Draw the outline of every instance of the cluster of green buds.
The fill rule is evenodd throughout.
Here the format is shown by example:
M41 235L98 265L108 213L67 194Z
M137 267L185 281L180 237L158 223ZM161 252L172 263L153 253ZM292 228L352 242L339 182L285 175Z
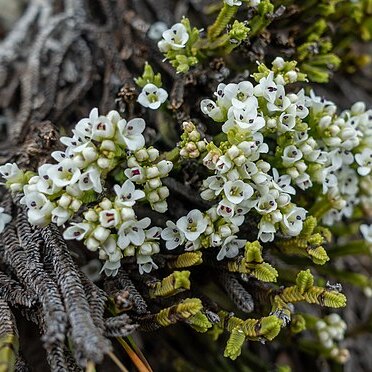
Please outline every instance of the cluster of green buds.
M180 156L184 158L194 159L199 157L201 153L205 151L206 147L205 141L201 139L201 135L193 123L189 121L187 123L186 121L182 123L183 133L181 136L181 140L178 145L180 149Z

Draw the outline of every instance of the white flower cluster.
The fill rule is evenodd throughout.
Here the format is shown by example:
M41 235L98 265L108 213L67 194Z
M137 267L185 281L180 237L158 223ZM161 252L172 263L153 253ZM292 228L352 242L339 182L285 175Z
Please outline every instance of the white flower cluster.
M215 205L204 213L194 210L174 223L169 220L162 234L168 249L174 249L180 245L185 245L187 251L205 247L220 247L218 259L235 256L246 241L236 238L248 212L260 216L258 239L264 242L273 242L276 232L285 237L297 237L302 230L307 211L293 202L298 190L307 190L316 184L321 185L321 191L332 203L323 221L327 223L332 223L329 217L337 207L339 215L350 216L357 201L358 184L369 175L371 163L369 157L371 150L371 113L360 103L355 104L350 111L346 111L338 117L334 105L311 92L308 97L302 89L296 94L286 92L285 84L298 80L298 72L288 66L281 57L272 62L276 72L270 71L261 75L256 86L247 80L239 83L219 84L215 93L216 100L204 99L201 103L201 111L217 122L222 123L222 131L227 135L217 147L212 141L207 146L208 153L203 160L204 165L215 173L203 181L202 199L216 201Z
M107 275L116 275L119 268L121 258L125 256L135 256L141 273L157 267L151 256L159 251L160 227L149 227L151 222L149 218L138 220L133 207L138 200L147 200L153 209L164 213L167 209L166 199L169 194L168 188L162 185L161 178L167 176L173 166L171 162L164 160L159 161L159 151L151 147L145 148L145 140L142 134L146 126L143 119L137 118L127 121L121 117L117 111L111 111L107 116L99 115L97 109L93 109L88 118L81 119L74 128L72 137L62 137L61 141L66 147L65 151L56 151L51 154L57 163L41 165L37 174L21 171L16 164L7 164L0 167L0 173L12 191L23 192L21 203L28 207L28 220L35 225L44 226L51 222L61 226L77 214L83 204L87 204L100 200L99 194L110 191L104 189L106 178L113 170L119 174L123 164L127 163L127 168L121 172L118 179L127 179L122 185L114 185L115 198L106 197L89 210L83 213L84 218L80 223L73 222L64 232L65 239L83 240L88 249L99 252L100 258L106 261L103 268ZM0 232L10 220L10 216L0 211ZM135 183L143 186L143 190L136 190Z
M345 216L350 218L354 207L359 201L358 193L361 185L364 181L364 190L371 190L372 144L372 110L366 111L365 105L360 102L353 105L351 110L343 112L340 116L336 116L336 106L311 92L307 97L302 89L296 94L285 94L285 81L295 81L297 72L289 70L285 75L270 73L261 79L254 88L250 82L242 82L238 84L220 84L216 91L217 101L203 100L201 105L202 111L216 121L224 123L222 129L227 134L244 137L243 132L248 132L257 138L263 153L268 153L268 147L261 139L261 132L267 142L274 140L276 145L272 150L275 154L273 161L280 173L280 180L288 180L285 174L289 175L291 184L303 190L310 188L316 183L321 185L323 194L332 200L332 207L324 216L323 223L331 225ZM278 58L272 63L278 68L285 62Z
M135 214L133 207L137 200L143 199L145 195L144 191L135 189L135 186L132 181L126 180L122 186L115 185L114 189L116 196L113 202L105 197L98 205L84 213L84 220L79 223L73 223L64 231L64 238L67 240L83 240L87 248L92 251L99 251L99 258L106 261L103 268L107 276L116 275L120 267L120 262L121 258L131 256L136 256L137 262L140 273L146 272L150 272L152 268L157 268L156 264L152 260L151 256L159 252L159 241L161 229L157 227L147 229L150 225L151 221L148 217L138 220Z
M323 222L329 225L341 220L343 216L350 217L353 212L354 206L360 202L359 193L362 183L365 183L364 187L368 189L372 188L372 110L366 110L365 104L361 102L355 103L350 110L346 110L338 117L332 113L337 109L332 103L321 101L318 96L318 102L314 100L309 107L314 116L322 115L318 123L316 138L320 143L327 155L327 160L322 172L323 193L327 192L332 198L340 200L338 205L331 209L324 217Z
M163 32L162 36L162 40L158 41L158 47L161 52L165 53L171 50L176 50L183 49L186 45L189 39L189 35L187 31L185 26L181 23L176 23L169 29Z
M349 353L347 349L340 349L337 344L344 339L345 334L347 326L345 322L341 318L338 314L332 313L324 318L324 320L317 321L316 326L317 334L320 341L324 348L330 350L330 356L337 360L341 363L345 363L349 357Z
M59 140L66 146L65 151L54 151L51 156L56 160L55 164L46 163L38 169L38 174L31 178L28 183L23 189L24 196L20 202L28 206L28 217L31 224L43 226L52 221L60 226L67 222L80 208L87 196L102 193L102 183L107 173L114 169L127 150L133 151L142 148L145 143L142 133L145 127L145 121L139 118L133 119L128 122L115 111L111 111L107 116L99 115L97 109L93 109L88 117L81 120L76 124L72 137L63 137Z
M216 259L221 260L225 257L231 258L237 256L240 248L244 247L246 240L238 239L235 233L239 230L234 224L227 220L223 220L216 212L216 206L203 213L195 209L190 211L187 215L182 217L175 223L167 220L167 227L162 231L161 235L162 239L166 241L166 248L170 250L174 249L180 245L185 244L186 250L190 251L199 249L202 247L221 247Z
M264 141L263 133L271 123L263 114L262 106L274 112L287 108L289 99L285 95L284 86L276 83L271 72L268 77L261 79L260 83L254 86L249 82L245 81L238 84L220 84L215 94L217 98L216 102L208 99L202 101L201 106L202 111L217 121L224 122L222 129L227 135L228 140L220 148L211 147L209 153L204 159L204 164L216 173L204 181L204 190L201 195L204 199L211 200L218 198L217 214L226 220L230 220L236 226L240 226L244 220L244 215L254 209L261 217L258 237L262 242L272 241L278 228L287 236L297 236L301 231L306 214L306 210L298 207L291 202L291 196L297 192L291 185L291 176L284 174L280 175L277 169L271 167L269 163L260 158L269 152L269 146ZM281 126L282 119L279 114L278 122ZM285 126L279 130L286 131Z

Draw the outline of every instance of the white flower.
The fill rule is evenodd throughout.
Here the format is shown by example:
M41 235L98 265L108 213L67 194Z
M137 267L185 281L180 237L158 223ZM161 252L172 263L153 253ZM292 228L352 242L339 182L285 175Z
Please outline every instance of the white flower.
M185 27L182 23L177 23L167 30L162 33L163 40L158 42L158 46L161 52L166 52L171 49L176 50L184 48L186 44L189 39L189 35Z
M289 213L284 215L283 218L283 231L290 236L297 236L301 232L303 225L303 221L305 220L307 212L304 208L294 207Z
M244 81L237 84L227 84L224 90L224 94L226 95L226 99L231 100L231 105L239 109L242 109L247 106L250 107L257 107L258 103L256 97L252 97L253 93L253 85L248 81Z
M226 173L227 172L233 167L233 163L232 162L226 155L221 155L223 156L220 156L216 164L216 168L218 172L222 173Z
M283 165L286 166L291 165L295 163L301 159L303 155L301 151L293 145L288 145L290 146L285 147L282 155Z
M117 124L118 128L117 135L117 139L120 144L125 144L129 150L133 151L137 150L141 148L145 145L145 140L142 134L144 130L146 125L144 120L140 118L134 118L128 122L124 119L119 120Z
M259 82L254 88L254 94L258 97L259 97L263 96L267 101L272 102L275 100L277 89L277 85L274 81L274 73L272 72L271 71L267 77L262 77Z
M12 219L11 215L4 213L4 208L0 207L0 235L3 232L5 227Z
M115 200L115 204L119 207L125 206L126 207L132 207L136 202L136 201L145 197L145 193L141 190L136 190L134 185L132 181L128 180L126 180L122 186L116 185L114 185L114 190L117 196Z
M234 211L235 205L225 198L223 198L219 203L217 207L217 214L221 216L226 218L230 218L234 216Z
M114 262L106 261L102 268L101 272L105 272L105 275L108 276L116 276L120 268L121 264L120 260L116 262Z
M3 178L12 183L15 182L19 182L23 177L23 171L19 169L18 165L15 163L7 163L7 164L0 166L0 173Z
M270 193L267 193L260 197L257 204L254 208L261 214L267 214L277 209L277 203L274 196Z
M184 235L177 226L178 225L174 224L171 220L166 222L167 227L162 231L161 235L162 239L166 241L166 248L169 250L175 249L175 248L184 243L185 239Z
M203 99L201 102L201 111L205 114L212 118L213 120L218 122L223 121L225 116L222 110L215 102L210 99Z
M369 174L371 172L372 166L372 149L368 148L365 148L362 153L359 153L355 155L355 159L359 166L357 171L361 176L365 176Z
M281 191L285 192L289 194L295 195L296 193L295 189L290 185L291 181L291 177L288 175L279 175L277 169L273 168L273 170L272 168L274 184L273 182L274 187L279 189Z
M125 169L124 174L132 181L138 183L144 182L145 180L145 173L144 168L137 166L139 167L134 167Z
M165 89L159 88L153 84L149 83L144 86L141 92L138 97L138 102L143 106L147 108L153 109L157 109L159 108L161 104L165 102L168 96L168 94Z
M178 228L185 236L187 240L191 241L195 241L206 229L208 224L206 219L203 215L199 210L194 209L190 211L187 215L182 217L178 220L176 224Z
M151 269L158 269L158 267L153 260L151 256L138 254L137 257L137 263L139 267L139 271L141 275L144 273L149 273L153 270Z
M43 226L50 222L52 210L55 208L54 204L50 201L47 198L44 194L35 191L27 194L20 200L20 203L26 205L28 209L28 219L31 224L36 225Z
M93 122L92 131L92 139L101 141L105 139L109 139L114 137L115 131L115 127L114 125L108 117L104 116L100 116Z
M144 229L148 227L151 222L150 218L146 217L138 221L134 220L125 221L121 226L118 232L118 244L121 249L126 248L131 243L137 246L141 246L145 240L145 234Z
M112 209L108 210L104 210L99 213L99 221L102 227L109 228L114 227L118 225L120 221L120 217L119 212L115 209Z
M86 235L90 232L91 228L91 227L89 223L71 223L71 227L70 225L64 232L63 235L64 239L69 240L80 240L84 239Z
M111 235L107 239L102 245L102 249L106 255L107 255L110 262L118 262L123 256L123 255L119 247L118 248L116 243L117 243L115 238Z
M64 187L68 185L72 185L79 181L81 174L80 170L77 166L71 159L66 159L59 163L60 164L55 164L48 169L48 175L55 185L59 187Z
M305 173L302 174L298 176L295 181L296 183L296 184L300 189L305 190L309 188L313 185L309 174Z
M246 240L238 239L237 240L237 236L233 235L226 238L222 245L222 247L217 256L217 260L220 261L226 257L228 258L232 258L237 256L239 252L239 248L240 250L246 244Z
M81 175L78 184L79 188L83 191L93 190L98 193L102 193L102 186L100 177L100 173L98 169L94 167L92 167L82 174Z
M40 192L48 195L52 195L56 193L61 190L61 188L56 186L52 180L49 176L48 173L50 169L54 165L50 164L45 164L38 168L39 179L36 183L36 189Z
M286 113L288 112L284 112L279 116L278 123L278 129L280 132L284 132L293 131L296 123L296 117L294 114Z
M367 242L372 243L372 224L368 225L367 224L364 224L360 225L360 230L362 234L363 237Z
M328 167L323 170L324 175L323 186L323 194L327 193L330 188L333 188L337 186L338 182L335 172L333 167Z
M85 138L89 140L92 136L93 123L97 122L99 116L97 108L94 108L90 111L89 118L84 118L82 119L76 124L74 133L81 138L87 137Z
M52 215L52 219L51 217L52 222L56 224L57 226L61 226L62 225L69 220L72 215L72 212L67 209L63 208L59 206L59 207L53 209L51 213Z
M249 130L253 132L257 131L265 126L265 119L257 114L257 109L253 107L253 108L247 106L240 109L234 108L236 107L231 107L228 112L228 119L223 126L222 130L226 133L236 125L241 129L245 130ZM257 100L255 97L250 97L247 105Z
M270 242L274 240L274 235L276 231L275 225L271 223L266 221L262 218L259 224L259 228L258 239L262 241L263 242Z
M227 181L224 185L224 193L226 197L230 202L234 204L238 204L242 202L244 200L248 199L253 195L254 191L252 187L248 184L245 183L241 180L237 180L235 181Z

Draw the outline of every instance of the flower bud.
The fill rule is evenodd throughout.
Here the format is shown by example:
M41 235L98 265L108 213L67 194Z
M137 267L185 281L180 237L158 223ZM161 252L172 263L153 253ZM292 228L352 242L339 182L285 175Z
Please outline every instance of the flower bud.
M287 173L291 176L292 179L296 179L300 175L298 171L295 167L292 167L287 169Z
M88 210L88 211L84 213L84 217L87 221L92 222L94 222L98 220L98 215L95 211L91 210Z
M63 194L59 200L58 203L58 205L65 209L67 209L70 205L72 200L71 196L67 194Z
M128 158L127 162L128 168L131 168L139 166L139 165L135 157L131 156L133 157Z
M197 144L197 148L200 152L205 151L206 147L206 145L205 141L201 140L202 141L198 141Z
M281 85L285 85L286 83L283 75L282 74L278 74L274 79L274 80L276 83L277 84Z
M295 164L295 165L300 174L304 173L306 171L307 167L307 166L304 161L300 161Z
M185 121L182 123L182 127L185 132L190 133L194 130L195 130L195 126L192 122L188 121Z
M96 251L100 245L100 242L93 238L94 237L90 237L86 240L85 244L88 249L92 251Z
M359 115L365 112L366 108L366 106L364 102L355 102L351 107L351 113L355 115Z
M166 201L160 201L152 205L153 210L154 210L160 213L164 213L166 212L168 208L167 203Z
M151 243L152 249L152 254L156 254L160 252L160 247L158 243L153 242Z
M147 184L151 189L155 189L159 188L162 184L161 180L159 179L161 178L155 178L148 180Z
M112 207L112 203L109 199L105 198L100 202L99 206L103 209L106 210L113 208Z
M148 154L151 162L155 161L159 156L159 151L157 149L153 148L148 148L150 149L147 149Z
M285 75L285 76L288 80L291 83L296 82L298 77L298 76L297 72L293 71L288 71Z
M142 255L151 255L152 251L152 248L150 243L146 242L140 247L140 250L139 250Z
M82 201L78 200L79 199L75 199L71 202L70 207L74 212L77 212L81 206L82 205Z
M155 203L161 200L160 199L160 198L157 192L155 191L153 191L147 194L147 200L151 203Z
M238 156L240 155L240 151L238 147L236 145L232 145L227 151L226 153L228 157L232 160Z
M148 151L145 149L143 148L136 151L135 156L138 161L141 162L148 160L149 156Z
M110 152L115 152L116 149L115 144L112 140L103 140L101 145L100 148L101 150L112 151Z
M159 196L162 200L166 199L169 195L169 191L168 187L164 186L160 187L159 188L157 191L157 192Z
M97 238L97 240L102 243L108 238L110 234L110 230L103 228L105 227L99 226L94 229L92 234L96 240Z
M271 118L266 121L266 126L269 128L276 128L277 124L277 122L275 118Z
M123 250L123 255L128 257L130 256L134 256L135 254L135 247L131 245L130 245Z
M160 176L163 177L167 176L170 171L171 171L173 167L173 163L171 161L163 160L156 165L160 173Z
M92 162L96 160L98 156L98 154L95 148L91 147L87 147L83 149L82 154L85 160L89 162Z
M85 160L82 155L79 154L74 156L73 161L79 168L82 168L84 166Z
M102 157L97 160L97 164L100 168L105 169L109 168L110 164L110 160L106 158Z
M122 207L120 211L122 219L125 221L128 220L135 219L135 213L133 209L134 208L128 207Z
M274 66L275 68L280 70L284 68L285 64L285 62L283 58L281 57L277 57L273 60L272 64L273 68Z
M229 226L227 225L222 225L219 229L220 235L224 238L225 238L231 235L231 230Z
M247 160L247 158L243 155L241 155L239 156L234 159L234 163L238 166L242 166Z
M150 179L153 178L157 177L161 174L160 173L157 167L155 166L151 166L153 167L148 167L146 170L146 178Z

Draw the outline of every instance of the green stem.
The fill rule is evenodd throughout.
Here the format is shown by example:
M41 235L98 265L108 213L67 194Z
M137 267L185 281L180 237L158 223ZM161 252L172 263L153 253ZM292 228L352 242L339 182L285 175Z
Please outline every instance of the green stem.
M330 258L332 258L349 255L356 255L361 254L370 255L371 253L371 247L369 243L364 240L355 240L357 241L348 242L350 243L341 246L337 246L333 248L327 252L329 254Z
M232 18L236 13L238 9L238 6L230 6L226 4L224 4L224 5L217 17L217 18L213 24L209 27L208 32L208 38L211 42L212 41L218 37L228 24Z

